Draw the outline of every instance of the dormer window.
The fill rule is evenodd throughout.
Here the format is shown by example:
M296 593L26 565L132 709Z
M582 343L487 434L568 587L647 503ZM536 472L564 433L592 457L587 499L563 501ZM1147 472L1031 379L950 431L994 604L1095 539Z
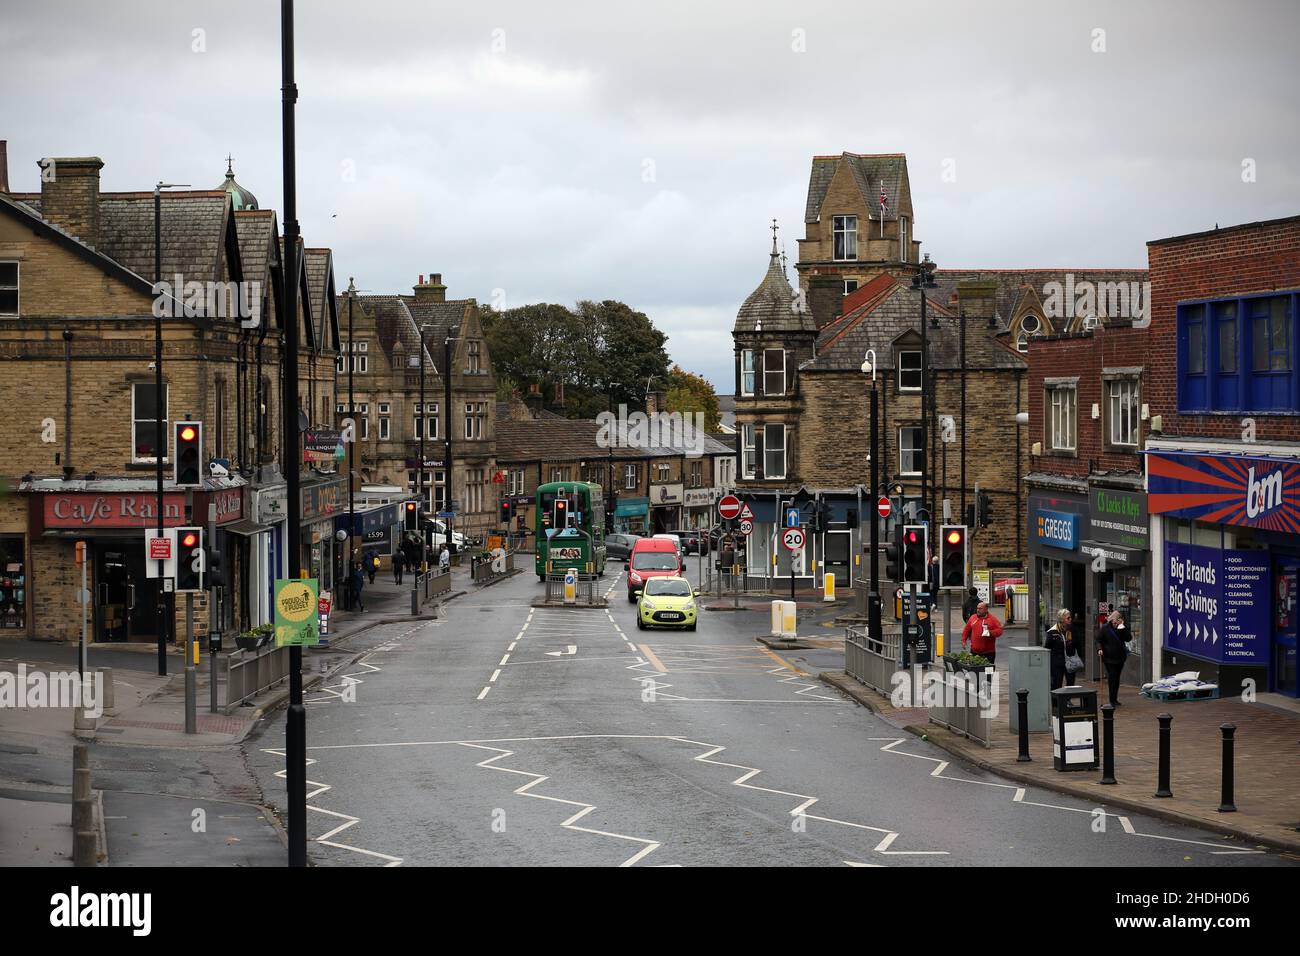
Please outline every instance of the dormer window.
M846 296L851 294L857 290L859 286L858 280L854 279L843 280L843 294Z
M901 351L898 356L898 386L900 391L916 392L922 389L922 367L920 351Z
M1042 328L1041 320L1035 315L1027 314L1021 319L1019 332L1016 341L1017 350L1026 354L1028 349L1027 342L1029 337L1039 334Z
M853 261L857 259L857 244L858 216L838 215L833 217L833 257L835 261Z

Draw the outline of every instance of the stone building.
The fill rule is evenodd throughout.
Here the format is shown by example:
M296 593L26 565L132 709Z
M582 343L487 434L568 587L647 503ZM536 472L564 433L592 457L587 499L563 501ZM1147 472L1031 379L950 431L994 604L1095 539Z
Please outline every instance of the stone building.
M0 498L0 542L5 570L0 596L0 623L13 632L40 639L76 639L82 612L73 598L82 581L74 545L87 544L91 637L95 640L151 640L157 635L159 591L144 556L144 531L157 521L155 462L164 459L164 520L167 525L205 524L212 505L230 582L217 609L207 609L206 594L196 594L198 633L212 620L227 631L266 621L273 579L304 567L330 586L329 527L314 544L310 529L330 521L330 490L342 477L306 473L303 488L316 487L305 522L303 555L285 555L283 473L300 462L285 458L279 418L284 277L275 218L229 175L221 188L161 193L160 286L154 290L154 193L100 191L101 159L81 156L42 162L39 193L11 192L5 166L0 162L0 402L13 411L0 435L0 456L14 493ZM310 424L330 425L337 330L330 308L331 267L327 250L299 275L300 405ZM203 421L202 488L188 494L173 483L172 427L183 419ZM164 394L155 389L155 310L162 315Z
M496 525L497 506L493 480L496 473L496 381L474 298L449 300L439 274L421 277L412 295L340 295L336 304L347 341L338 359L339 384L337 412L345 416L350 354L358 440L358 479L361 483L400 487L419 497L420 448L423 435L426 511L430 513L453 511L455 529L477 537ZM449 357L452 366L450 404L443 370ZM447 451L453 460L451 492L447 490ZM419 397L423 355L424 400ZM355 331L350 338L345 334L350 322Z

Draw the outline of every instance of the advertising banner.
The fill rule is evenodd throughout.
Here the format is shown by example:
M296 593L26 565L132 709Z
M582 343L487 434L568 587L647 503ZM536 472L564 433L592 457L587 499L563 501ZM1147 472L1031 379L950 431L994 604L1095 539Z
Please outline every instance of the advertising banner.
M1168 543L1166 562L1166 648L1219 663L1257 665L1267 664L1269 632L1268 602L1256 598L1269 593L1269 560L1267 552L1224 550L1179 543Z
M292 646L313 646L319 644L319 596L317 579L276 579L274 592L275 614L275 638L277 647Z
M1300 461L1187 453L1147 452L1148 506L1151 514L1163 514L1208 522L1261 528L1300 535Z

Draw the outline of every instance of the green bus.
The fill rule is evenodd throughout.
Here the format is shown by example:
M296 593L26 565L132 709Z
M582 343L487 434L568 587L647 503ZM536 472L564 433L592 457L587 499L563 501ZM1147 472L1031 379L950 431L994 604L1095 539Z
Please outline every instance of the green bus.
M587 482L553 482L537 486L535 501L535 569L540 581L545 580L547 572L561 572L570 569L603 576L606 558L604 501L602 486Z

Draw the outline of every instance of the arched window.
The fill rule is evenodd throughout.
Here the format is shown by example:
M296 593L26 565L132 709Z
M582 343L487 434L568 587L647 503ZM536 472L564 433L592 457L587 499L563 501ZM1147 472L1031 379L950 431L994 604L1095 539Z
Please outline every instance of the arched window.
M1034 314L1026 314L1021 319L1019 325L1019 331L1016 338L1016 349L1023 353L1027 352L1027 343L1029 337L1040 334L1042 327L1042 321Z

